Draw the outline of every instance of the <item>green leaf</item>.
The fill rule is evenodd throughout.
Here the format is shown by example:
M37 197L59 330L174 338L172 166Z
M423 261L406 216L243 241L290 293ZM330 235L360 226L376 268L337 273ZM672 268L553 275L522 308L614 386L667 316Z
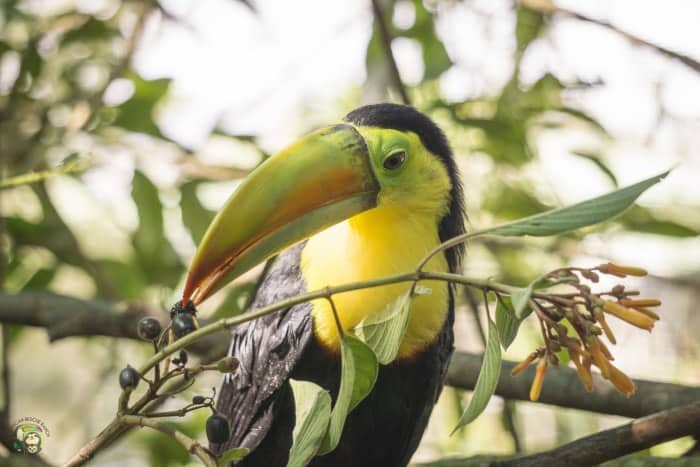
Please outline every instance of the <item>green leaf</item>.
M666 177L670 171L668 171L624 188L612 192L602 196L587 200L577 204L528 217L517 221L496 227L483 230L479 234L485 233L504 236L521 236L525 235L538 236L547 236L560 234L607 220L619 214L629 207L643 192Z
M517 51L522 54L522 53L534 39L538 37L544 25L544 14L539 12L522 6L517 6L516 33Z
M497 295L497 304L495 318L496 327L498 331L503 349L506 350L512 343L517 335L519 327L522 322L522 319L517 317L513 306L510 297L506 296Z
M189 182L182 185L180 189L181 193L180 205L183 223L190 233L195 244L199 244L203 236L216 213L205 208L201 203L196 194L197 182Z
M63 36L62 43L67 44L75 42L79 42L84 43L88 41L105 40L110 39L116 36L116 31L112 30L105 21L101 21L91 16L87 21L78 28L70 30Z
M165 236L162 206L157 187L142 173L136 170L132 182L132 197L136 205L139 219L139 225L132 239L137 255L136 261L143 271L143 277L151 283L163 284L169 287L174 287L177 282L182 271L180 260Z
M493 321L489 318L489 329L487 343L484 356L484 360L476 383L472 397L467 408L460 418L454 432L476 419L483 411L487 405L496 388L500 374L501 364L501 345L498 337L499 333Z
M391 362L396 358L402 341L409 323L411 302L410 291L407 291L381 310L366 317L355 328L355 334L363 340L376 354L378 362L385 365Z
M329 428L318 453L323 454L330 452L336 448L341 437L347 414L363 400L371 391L375 383L378 371L378 366L376 357L369 346L357 338L346 334L341 341L341 358L342 364L340 388L332 412Z
M217 465L221 467L227 467L230 462L237 461L243 458L249 453L249 449L244 447L237 447L228 450L222 453L217 460Z
M113 124L130 131L138 132L147 134L157 137L163 137L154 120L154 111L157 103L166 95L170 83L170 79L145 80L133 72L127 76L133 83L135 87L134 93L131 98L116 108L118 112Z
M134 236L134 241L136 248L143 252L153 252L157 250L159 245L163 240L164 233L162 207L157 187L140 171L135 171L132 182L132 198L136 204L139 220L139 224Z
M639 206L634 206L626 212L619 220L626 228L633 231L651 234L683 238L695 237L700 235L700 231L669 219L659 218L656 216L666 214L666 212L661 212L657 213ZM680 216L676 216L678 220L686 220Z
M577 156L587 160L594 164L613 184L617 188L619 185L616 177L610 168L603 162L598 154L596 154L584 151L573 151L572 153Z
M527 286L511 293L510 298L513 306L513 310L515 315L518 319L523 319L528 315L530 311L528 305L531 296L533 292L533 283Z
M331 398L329 392L314 383L303 381L291 380L294 396L297 419L294 430L293 443L290 453L287 467L305 467L317 453L328 429L331 415Z
M401 35L417 40L421 46L424 65L424 75L423 80L428 81L439 77L441 74L452 66L452 62L443 44L440 40L435 30L434 16L426 7L422 0L413 0L413 4L415 9L415 20L413 26Z
M605 127L593 117L581 110L563 106L561 107L557 107L554 111L562 113L567 114L590 125L595 129L604 135L608 136L609 134Z

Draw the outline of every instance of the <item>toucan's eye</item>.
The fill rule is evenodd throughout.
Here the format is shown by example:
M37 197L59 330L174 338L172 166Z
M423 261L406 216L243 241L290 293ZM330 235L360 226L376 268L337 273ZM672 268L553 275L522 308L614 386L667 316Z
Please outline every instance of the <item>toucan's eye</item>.
M398 168L402 166L406 159L406 153L403 151L399 151L392 154L383 161L383 167L388 170L393 170Z

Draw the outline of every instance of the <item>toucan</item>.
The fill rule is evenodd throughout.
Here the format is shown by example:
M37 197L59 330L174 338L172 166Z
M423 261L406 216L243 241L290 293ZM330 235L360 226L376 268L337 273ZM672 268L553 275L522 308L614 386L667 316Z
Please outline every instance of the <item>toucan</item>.
M465 232L462 187L455 160L445 135L431 119L411 106L385 103L360 107L347 114L342 122L312 132L265 161L241 183L209 226L193 259L184 288L182 303L196 306L233 279L277 254L260 282L249 310L254 310L307 291L414 270L422 258L439 243ZM289 378L314 382L336 397L340 381L339 327L350 334L360 321L388 305L412 286L408 282L336 294L332 305L325 299L300 304L234 327L229 353L241 362L237 372L224 380L218 394L217 410L231 421L230 439L211 448L215 453L234 447L248 447L249 453L237 466L279 467L287 465L296 414ZM331 453L313 458L311 466L393 467L407 465L417 447L442 388L453 347L454 291L446 282L426 281L431 293L416 296L411 303L409 323L395 362L381 366L372 392L348 415L338 446ZM433 257L423 270L441 272L458 272L464 247L456 246ZM339 325L330 306L336 307Z

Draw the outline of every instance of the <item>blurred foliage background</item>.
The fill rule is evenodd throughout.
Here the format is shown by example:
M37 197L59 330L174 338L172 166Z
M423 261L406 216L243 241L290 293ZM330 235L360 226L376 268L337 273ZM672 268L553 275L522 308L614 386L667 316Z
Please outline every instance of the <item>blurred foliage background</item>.
M484 240L469 245L465 269L468 274L522 284L548 269L567 264L591 265L608 259L648 268L652 276L633 284L664 300L663 319L651 337L620 328L618 361L630 375L693 385L700 382L697 302L700 297L700 74L700 37L692 22L700 13L694 2L580 2L456 0L391 0L378 2L381 14L369 2L179 1L1 0L0 5L0 130L3 297L43 291L118 306L121 313L166 315L165 311L177 298L190 257L214 213L245 174L296 135L338 119L361 103L406 99L436 119L449 136L463 173L471 229L521 217L590 197L677 165L672 175L616 221L584 232L543 240ZM21 416L39 416L52 430L43 454L50 463L63 462L110 419L116 407L118 369L145 359L150 346L112 337L76 336L68 316L44 305L42 319L8 317L7 305L0 305L3 336L5 427ZM447 388L415 459L422 462L447 456L545 449L619 423L622 419L527 403L505 403L496 397L483 417L454 436L448 436L469 393ZM189 454L160 434L140 431L100 455L93 465L186 465ZM204 317L240 313L253 289L255 274L248 274L204 310ZM458 311L458 349L477 352L482 349L474 313L464 302ZM536 330L525 326L506 356L521 359L539 342ZM653 448L656 455L682 453L692 442L688 439ZM203 419L193 415L181 423L185 432L202 438ZM13 177L35 172L39 182L13 184ZM219 383L215 376L196 383L200 393Z

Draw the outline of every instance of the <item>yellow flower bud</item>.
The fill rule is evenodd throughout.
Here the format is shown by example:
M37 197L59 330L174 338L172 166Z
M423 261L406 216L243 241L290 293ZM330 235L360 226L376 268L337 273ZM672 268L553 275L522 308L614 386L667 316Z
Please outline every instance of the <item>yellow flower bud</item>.
M542 358L538 364L536 370L535 378L532 383L529 396L531 401L537 401L540 395L544 379L548 364L546 358Z
M619 391L627 397L631 397L635 391L635 386L632 380L624 373L612 364L608 362L610 374L610 381L617 389Z
M603 310L637 327L650 331L654 327L655 320L635 309L628 308L619 304L608 301L603 302Z
M646 308L640 307L639 306L636 310L655 320L659 320L660 316L656 313L653 311Z
M524 360L514 367L511 373L512 376L516 376L526 369L534 360L536 356L535 353L531 354Z
M603 314L601 314L596 316L596 320L600 325L608 340L608 341L614 345L616 344L616 339L612 331L607 323Z
M599 339L598 338L598 343L600 347L600 349L602 353L607 360L612 361L614 360L614 357L607 347L604 342Z
M610 375L609 372L608 361L601 349L599 340L595 339L589 348L593 362L600 370L602 377L608 380Z
M612 263L606 263L598 267L599 270L604 273L614 275L620 277L625 277L628 275L640 277L646 276L648 272L642 268L626 266L619 265Z
M583 361L582 363L581 355L577 350L570 348L569 352L571 360L574 364L579 377L583 383L586 391L591 392L593 388L592 385L592 376L590 370L590 359L586 357L583 357Z
M631 307L635 308L640 307L655 307L661 305L661 301L656 299L633 299L635 300L627 299L620 300L620 304L627 307Z

